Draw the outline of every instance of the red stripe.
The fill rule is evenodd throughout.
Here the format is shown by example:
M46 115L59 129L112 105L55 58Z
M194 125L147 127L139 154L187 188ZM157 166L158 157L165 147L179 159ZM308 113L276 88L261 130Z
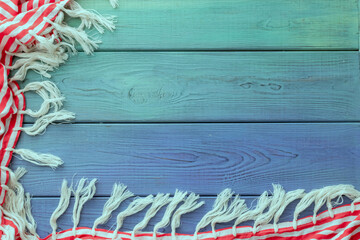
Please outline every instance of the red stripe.
M0 8L4 11L8 12L10 15L15 16L19 13L13 9L8 5L4 2L2 1L0 1Z

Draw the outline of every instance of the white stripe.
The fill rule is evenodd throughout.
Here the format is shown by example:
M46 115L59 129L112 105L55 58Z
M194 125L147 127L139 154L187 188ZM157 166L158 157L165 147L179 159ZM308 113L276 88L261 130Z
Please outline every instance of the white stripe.
M10 0L1 0L16 12L18 12L18 6Z
M43 13L50 5L44 5L38 9L27 21L24 25L18 27L12 31L9 35L11 36L15 36L19 34L22 31L31 27L34 23Z
M48 14L47 17L48 18L50 19L56 16L60 10L59 8L59 4L65 5L63 4L67 3L63 1L63 2L60 3L56 5L56 6L53 10L53 11ZM37 33L45 26L46 22L44 21L39 24L39 25L34 28L34 31ZM21 39L19 40L24 43L31 39L32 36L28 34Z
M39 6L39 0L33 0L33 9L40 7Z
M13 17L14 16L1 7L0 8L0 13L8 19L9 19Z
M0 58L2 58L2 54L4 53L5 55L4 48L10 37L11 36L7 35L3 37L0 44Z

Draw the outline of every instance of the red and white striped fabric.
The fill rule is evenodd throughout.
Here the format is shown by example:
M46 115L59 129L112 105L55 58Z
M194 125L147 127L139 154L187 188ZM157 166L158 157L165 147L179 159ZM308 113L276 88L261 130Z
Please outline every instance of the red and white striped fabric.
M18 84L10 79L7 67L12 65L12 57L10 53L16 52L22 44L31 44L34 40L34 35L41 35L49 24L46 19L54 20L61 9L70 0L0 0L0 99L0 159L1 163L0 180L0 205L4 204L6 193L6 186L9 180L9 171L8 166L12 156L12 152L6 149L15 148L20 132L16 129L22 126L23 116L19 112L25 110L25 101L24 96L19 90ZM197 239L204 240L264 239L360 239L360 204L356 203L355 205L346 205L338 207L331 211L326 211L318 215L315 224L312 216L297 220L297 228L293 228L293 222L277 223L278 232L274 230L274 224L261 225L258 231L253 232L253 227L237 227L234 234L234 229L223 229L217 230L215 238L213 232L202 232L197 235ZM72 230L63 231L57 234L56 239L72 240L77 238L88 239L112 239L114 235L110 230L97 229L95 237L90 228L77 227L75 236ZM12 235L13 239L21 239L18 227L12 219L1 211L0 234L7 230L6 236ZM176 234L159 234L155 237L164 240L195 240L194 235ZM143 233L134 235L135 239L154 240L153 233ZM116 239L132 240L131 233L119 232ZM44 239L49 239L55 237L51 235Z
M23 93L17 93L19 87L17 83L8 77L9 71L6 66L12 65L12 56L8 52L12 53L17 51L20 43L27 44L34 40L33 35L28 32L32 30L36 34L41 34L49 23L45 22L44 18L54 19L59 11L59 5L65 5L68 0L32 0L28 1L20 0L1 0L0 3L0 82L0 138L1 179L1 186L6 185L8 181L9 175L6 169L12 156L12 151L6 151L6 149L15 147L20 132L13 129L22 126L23 116L17 112L25 109L25 101ZM1 188L0 203L3 204L6 192L3 187Z

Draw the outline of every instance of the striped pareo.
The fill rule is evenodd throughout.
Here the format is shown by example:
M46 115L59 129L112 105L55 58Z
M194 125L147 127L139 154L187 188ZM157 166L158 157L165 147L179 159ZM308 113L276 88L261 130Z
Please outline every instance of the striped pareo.
M215 200L212 210L206 213L194 228L194 234L181 234L176 231L181 223L181 217L185 214L195 211L204 204L196 193L178 192L137 197L122 184L115 184L112 193L104 207L102 215L96 219L92 228L79 226L82 208L96 193L96 180L81 179L76 186L69 185L65 179L61 188L59 204L49 219L52 233L44 239L85 239L164 240L194 240L271 239L360 239L360 192L350 185L334 185L306 192L300 189L287 192L279 185L275 185L271 192L264 192L258 199L255 207L249 207L242 198L229 189L222 191ZM13 170L8 167L13 154L17 154L22 159L38 165L55 168L63 163L60 158L49 153L38 153L28 149L17 149L16 144L21 131L33 136L43 133L46 127L53 122L66 122L74 119L75 114L63 109L64 98L55 84L50 81L30 82L20 89L18 82L25 81L27 70L32 70L47 78L51 77L50 72L56 69L81 47L84 52L91 54L98 46L99 40L90 38L85 30L92 27L102 34L105 29L112 31L115 27L113 17L102 17L94 11L84 10L75 0L0 0L0 52L1 56L0 71L0 156L1 163L0 172L0 205L0 234L2 239L40 239L36 232L36 223L31 213L30 194L25 192L19 180L27 171L22 168ZM69 208L71 196L75 199L73 210L73 229L57 232L57 219ZM24 92L33 91L45 100L38 110L26 109ZM129 232L121 232L123 221L128 217L141 211L146 211L143 219ZM130 198L131 202L117 215L115 229L99 229L98 226L106 223L117 208ZM293 214L293 220L288 222L279 222L286 208L295 201L297 202ZM161 221L155 224L152 232L141 232L161 209L165 209ZM68 26L64 20L64 16L80 19L80 25L76 27ZM36 119L33 125L25 127L21 126L25 114ZM234 227L223 229L217 229L216 224L232 222ZM313 209L313 215L299 219L300 214L309 208ZM352 203L345 205L340 203L343 197L350 199ZM158 231L169 225L171 231L164 233ZM208 232L201 231L207 226L211 226L212 231ZM115 0L109 1L113 7L119 6ZM323 206L328 210L318 213Z

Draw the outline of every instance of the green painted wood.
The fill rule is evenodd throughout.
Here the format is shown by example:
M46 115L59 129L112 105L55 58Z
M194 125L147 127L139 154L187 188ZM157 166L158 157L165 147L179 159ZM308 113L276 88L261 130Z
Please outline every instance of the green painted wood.
M360 117L360 89L358 52L177 52L113 52L111 53L97 53L92 57L81 54L72 58L58 71L53 74L53 80L59 87L67 99L64 107L77 113L77 122L183 122L272 121L358 121ZM39 108L41 99L34 94L26 94L28 106L33 109ZM32 72L27 76L30 81L40 80L38 75ZM31 118L26 118L26 122L32 122Z
M147 194L157 192L173 192L177 188L206 195L214 195L228 187L243 195L261 194L265 190L271 189L271 183L280 183L288 190L302 188L309 190L329 185L345 183L359 186L360 182L359 167L360 147L360 124L350 123L308 124L243 123L239 124L82 124L50 126L44 136L32 137L22 134L17 148L26 148L58 155L65 161L65 165L54 171L48 168L35 166L14 158L11 167L24 166L30 171L24 177L23 182L26 190L36 196L57 196L63 178L75 181L81 177L98 178L99 182L97 194L102 196L110 193L114 182L122 182L137 194Z
M58 203L58 198L38 198L36 197L32 199L32 210L34 217L38 224L38 234L42 237L48 236L51 232L51 228L49 222L50 217L53 211L56 207ZM196 225L207 211L211 210L215 197L202 197L199 201L205 201L205 205L204 205L196 211L184 215L181 219L181 226L177 229L179 233L193 234ZM92 227L94 220L102 214L102 210L107 198L103 197L96 197L85 204L82 212L80 224L79 226L86 227ZM73 228L72 219L72 205L69 208L65 213L58 221L59 231ZM145 213L146 209L144 211L125 219L123 227L120 231L131 231L135 225L141 221ZM98 226L103 229L113 230L116 225L116 217L119 212L125 209L130 200L126 200L112 215L112 217L107 224ZM294 202L287 207L284 213L280 218L280 222L288 221L292 221L293 217L293 211L297 202ZM152 231L155 224L160 221L165 209L163 207L158 213L149 223L149 224L143 231ZM241 198L245 199L248 206L254 206L256 202L255 197L244 196ZM313 206L311 206L301 214L299 218L313 215ZM216 224L217 229L232 227L233 222L222 224ZM240 225L243 226L252 226L254 222L248 221ZM170 227L167 227L159 230L162 232L171 232ZM209 226L201 230L204 231L211 231ZM322 208L319 212L319 213L326 209ZM71 205L73 203L74 199L72 199ZM348 202L346 199L344 203Z
M281 0L225 0L221 1L215 0L169 0L165 2L161 0L122 0L118 9L112 9L107 1L87 0L78 1L86 8L95 9L101 13L114 15L118 17L117 30L113 33L106 33L103 38L103 44L100 50L179 49L183 50L204 49L276 49L282 50L287 49L358 49L358 0L303 0L299 1Z

